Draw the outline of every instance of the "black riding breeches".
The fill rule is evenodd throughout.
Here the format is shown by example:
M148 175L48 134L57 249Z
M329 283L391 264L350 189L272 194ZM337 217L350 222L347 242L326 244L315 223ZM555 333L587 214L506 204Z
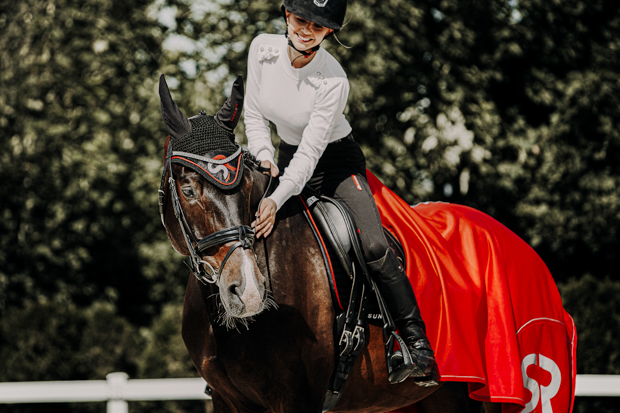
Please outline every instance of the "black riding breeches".
M364 154L358 144L353 140L351 135L339 141L329 144L321 157L308 184L321 194L341 201L345 204L351 213L358 229L365 261L368 262L377 260L385 256L388 245L382 229L380 216L366 179L366 162ZM281 142L279 146L278 167L283 174L298 147Z

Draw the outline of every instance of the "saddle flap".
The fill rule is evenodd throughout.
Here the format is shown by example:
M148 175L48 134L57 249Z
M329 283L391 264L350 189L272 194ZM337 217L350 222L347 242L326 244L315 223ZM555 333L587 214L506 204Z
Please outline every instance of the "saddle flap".
M347 223L346 218L342 213L349 213L342 204L339 206L334 203L339 201L323 197L312 204L311 212L314 219L322 234L333 247L336 253L338 260L351 276L353 269L350 254L352 247L352 237L357 241L357 234L351 232Z

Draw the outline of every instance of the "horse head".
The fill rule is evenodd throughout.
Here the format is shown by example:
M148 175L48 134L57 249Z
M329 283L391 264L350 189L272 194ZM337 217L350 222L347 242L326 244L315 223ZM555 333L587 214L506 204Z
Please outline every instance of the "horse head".
M171 96L163 74L159 86L162 116L169 134L165 146L165 163L160 191L160 214L170 242L177 252L190 258L192 273L219 298L219 321L231 329L239 322L247 326L247 321L267 308L275 304L268 293L266 280L257 265L253 249L254 232L249 226L264 187L265 175L254 173L258 163L235 142L234 130L238 122L243 103L243 81L240 75L236 80L230 96L216 116L210 116L201 111L199 115L188 118L181 112Z

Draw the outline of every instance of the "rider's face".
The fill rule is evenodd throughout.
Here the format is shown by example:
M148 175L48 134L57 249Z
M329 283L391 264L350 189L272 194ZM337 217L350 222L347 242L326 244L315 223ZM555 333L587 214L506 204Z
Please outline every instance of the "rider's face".
M286 10L286 14L288 25L288 34L290 39L298 50L307 50L320 44L325 37L333 30L322 26L321 26L302 18Z

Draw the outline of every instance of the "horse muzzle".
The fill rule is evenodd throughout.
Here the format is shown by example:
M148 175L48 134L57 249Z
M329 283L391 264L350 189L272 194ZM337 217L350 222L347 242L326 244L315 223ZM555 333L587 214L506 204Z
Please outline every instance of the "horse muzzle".
M258 314L264 310L267 293L265 277L261 274L256 264L249 251L240 249L241 253L241 257L236 260L237 261L225 270L217 284L220 289L220 297L227 315L237 318L242 318L251 317Z

